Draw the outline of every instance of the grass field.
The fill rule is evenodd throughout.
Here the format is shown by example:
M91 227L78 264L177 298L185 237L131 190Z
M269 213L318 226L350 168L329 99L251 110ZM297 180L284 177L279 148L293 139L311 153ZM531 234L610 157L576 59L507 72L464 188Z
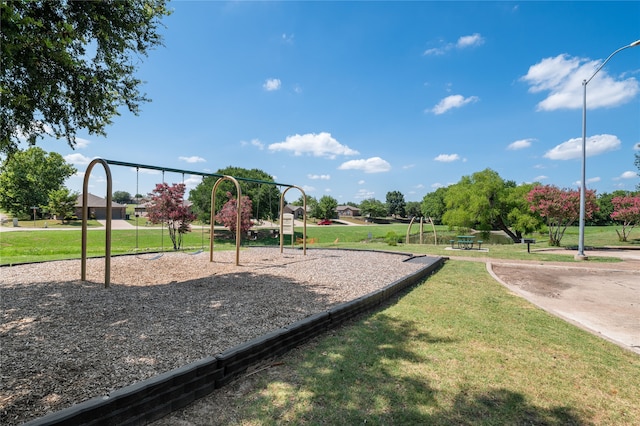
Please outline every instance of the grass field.
M48 230L44 230L43 223L38 223L32 232L32 222L21 223L21 232L0 232L0 265L79 258L81 253L81 232L76 222L67 225L47 224ZM389 245L389 234L402 240L406 237L407 224L357 226L339 225L307 227L308 247L332 247L405 251L422 254L451 255L446 249L449 240L457 234L442 226L435 227L440 244L405 244ZM112 230L112 254L131 254L144 252L173 251L167 230L157 226L139 226L137 230ZM486 243L482 245L489 252L467 251L464 255L516 259L534 256L539 260L572 260L572 257L539 252L529 255L524 244L491 245ZM585 231L585 243L586 247L623 246L640 246L640 230L632 234L629 243L619 243L614 227L587 227ZM192 232L184 235L182 249L188 251L209 250L209 229L194 228ZM104 256L105 230L96 222L90 222L90 231L88 235L88 256ZM235 247L234 237L222 230L216 230L215 249L229 249ZM263 230L257 240L243 240L243 246L260 245L279 245L279 239L271 237L268 230ZM575 248L578 240L578 227L568 228L562 241L564 247ZM546 241L546 235L531 235L539 242L532 247L536 250L549 247ZM433 230L425 226L425 239L433 236ZM302 228L296 228L296 238L302 238ZM288 234L285 238L285 245L290 247L291 241ZM411 230L414 236L418 231L418 226L414 225Z
M189 419L199 418L194 424L270 425L291 424L454 425L640 425L640 406L636 403L640 390L640 360L638 356L544 312L511 293L490 277L482 263L449 260L440 271L389 307L320 338L278 360L275 366L232 385L225 395L235 395L232 400L197 402L190 410ZM182 418L178 416L167 420L168 424Z

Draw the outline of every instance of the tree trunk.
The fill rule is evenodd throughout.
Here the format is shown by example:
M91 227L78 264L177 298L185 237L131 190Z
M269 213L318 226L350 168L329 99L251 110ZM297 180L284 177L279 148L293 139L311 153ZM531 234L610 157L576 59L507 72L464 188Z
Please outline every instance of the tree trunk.
M493 226L505 232L514 242L515 243L519 243L521 240L521 235L517 235L512 232L505 224L501 217L499 215L494 222ZM519 231L518 234L520 234Z

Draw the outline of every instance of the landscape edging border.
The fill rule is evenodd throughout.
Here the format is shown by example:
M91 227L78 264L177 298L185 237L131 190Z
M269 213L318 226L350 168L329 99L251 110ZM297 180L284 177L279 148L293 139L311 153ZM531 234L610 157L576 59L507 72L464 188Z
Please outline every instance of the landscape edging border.
M281 355L330 329L338 327L356 316L374 309L401 292L423 281L443 265L447 258L437 256L433 262L413 273L369 294L341 304L250 340L222 352L116 390L107 395L95 397L67 408L27 422L23 426L75 425L143 425L159 419L224 386L246 371L248 367L262 361Z

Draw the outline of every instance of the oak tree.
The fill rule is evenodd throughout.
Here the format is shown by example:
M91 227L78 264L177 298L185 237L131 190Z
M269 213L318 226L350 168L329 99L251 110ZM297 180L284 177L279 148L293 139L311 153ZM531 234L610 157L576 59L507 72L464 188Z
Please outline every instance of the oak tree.
M92 1L36 0L1 1L0 52L3 61L0 73L0 152L9 155L18 150L19 141L25 139L32 145L45 134L64 139L74 148L77 129L85 129L91 134L105 135L105 128L119 112L122 106L134 114L138 114L140 105L148 100L139 87L143 82L134 75L137 62L132 59L147 56L151 49L161 44L161 36L158 31L163 17L170 14L165 0L114 0Z
M68 164L60 154L54 152L48 153L38 147L32 147L26 150L17 152L12 156L5 158L0 167L0 207L15 217L21 217L28 216L32 207L39 207L48 204L50 191L60 189L63 185L65 180L77 171L72 165Z

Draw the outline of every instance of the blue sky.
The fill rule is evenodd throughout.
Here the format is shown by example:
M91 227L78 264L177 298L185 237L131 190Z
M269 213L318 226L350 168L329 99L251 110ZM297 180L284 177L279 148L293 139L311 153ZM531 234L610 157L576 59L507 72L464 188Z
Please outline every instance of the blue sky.
M76 150L71 150L64 141L43 141L44 150L59 152L81 172L66 183L68 187L79 192L85 167L93 157L212 173L227 166L258 168L274 176L276 181L301 186L312 196L332 195L339 203L374 198L385 201L387 191L402 191L406 201L420 201L425 194L459 181L462 176L489 168L518 183L538 181L564 188L578 188L580 177L580 146L582 127L582 83L614 50L640 39L640 2L243 2L172 1L173 14L164 20L164 46L153 51L148 58L139 58L138 76L146 82L142 90L154 101L143 105L139 117L123 111L103 138L80 133ZM621 50L587 86L587 186L599 193L633 189L640 182L633 161L640 148L640 47ZM136 193L136 173L126 167L113 167L114 189ZM105 195L104 173L98 166L93 170L90 193ZM163 177L141 171L139 193L148 193ZM167 173L166 183L182 182L182 175ZM184 181L193 188L201 179L187 175Z

